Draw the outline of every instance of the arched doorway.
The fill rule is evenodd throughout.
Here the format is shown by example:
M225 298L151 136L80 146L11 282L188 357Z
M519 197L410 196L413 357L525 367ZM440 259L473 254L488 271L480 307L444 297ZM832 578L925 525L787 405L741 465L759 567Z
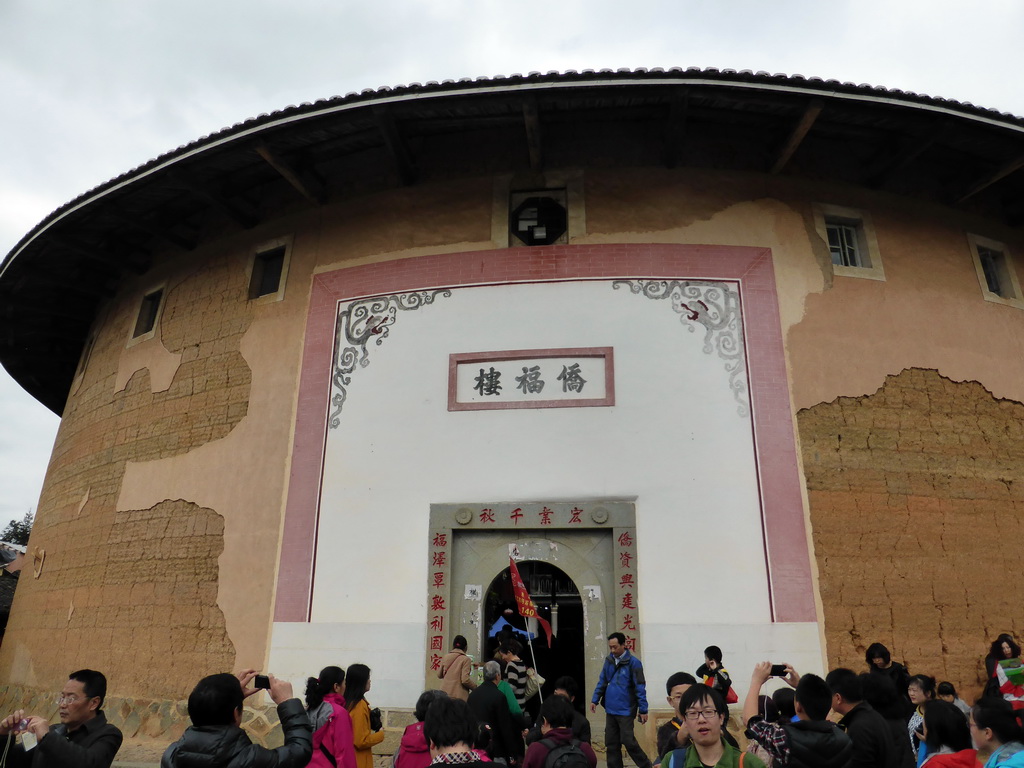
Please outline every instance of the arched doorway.
M484 595L484 635L485 658L491 658L499 642L505 637L514 636L526 645L522 657L527 664L535 667L546 680L541 692L543 697L551 695L557 678L566 675L574 678L578 687L576 705L581 707L593 682L587 679L584 648L584 612L579 588L563 570L549 562L528 560L517 563L518 570L541 615L552 626L552 641L549 649L545 633L538 623L521 618L516 608L509 568L505 568L493 578ZM536 717L540 702L536 697L527 704L532 716Z

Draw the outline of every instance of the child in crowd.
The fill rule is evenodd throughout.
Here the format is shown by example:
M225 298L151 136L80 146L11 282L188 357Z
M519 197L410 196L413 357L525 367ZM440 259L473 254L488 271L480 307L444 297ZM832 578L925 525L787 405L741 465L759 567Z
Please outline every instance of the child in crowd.
M711 645L704 650L705 662L696 671L697 678L702 679L703 683L721 695L727 704L738 702L738 696L731 688L731 677L722 665L723 653L719 646Z
M957 692L953 684L947 681L943 681L938 684L937 689L937 695L938 699L953 704L967 717L969 717L970 711L970 707L963 700L958 697Z

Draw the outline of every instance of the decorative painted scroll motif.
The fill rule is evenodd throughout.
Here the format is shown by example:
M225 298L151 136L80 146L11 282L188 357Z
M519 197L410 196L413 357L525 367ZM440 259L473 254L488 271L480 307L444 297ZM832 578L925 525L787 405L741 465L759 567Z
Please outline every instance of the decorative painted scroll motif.
M729 386L738 405L737 412L742 418L748 415L749 407L742 323L738 292L725 283L704 281L654 280L619 280L613 282L613 290L625 286L634 294L643 295L650 299L669 300L673 310L680 315L680 322L691 332L695 332L697 323L705 328L703 352L709 355L716 352L729 376Z
M359 367L369 366L368 344L372 338L379 347L388 335L397 318L399 312L414 310L433 303L438 296L449 297L453 294L448 289L389 295L354 301L339 313L336 326L335 356L332 379L334 393L331 399L333 409L329 418L330 429L337 428L340 423L340 415L346 399L353 372Z

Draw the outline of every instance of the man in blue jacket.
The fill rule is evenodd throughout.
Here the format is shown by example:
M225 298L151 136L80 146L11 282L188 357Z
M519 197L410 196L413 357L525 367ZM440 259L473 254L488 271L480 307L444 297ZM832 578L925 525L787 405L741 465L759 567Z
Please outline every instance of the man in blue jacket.
M601 704L606 712L605 738L608 768L623 768L621 747L624 746L638 768L651 768L651 762L638 743L634 734L633 719L638 719L642 725L647 722L648 714L645 680L642 664L625 646L626 638L621 632L615 632L608 636L609 655L605 661L590 706L591 712L596 712L597 705Z

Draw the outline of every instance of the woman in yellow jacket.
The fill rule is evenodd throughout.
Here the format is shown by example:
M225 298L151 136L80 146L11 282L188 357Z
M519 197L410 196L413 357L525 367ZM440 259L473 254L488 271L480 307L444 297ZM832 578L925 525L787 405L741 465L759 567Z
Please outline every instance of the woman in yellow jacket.
M347 669L345 696L346 706L352 721L353 745L355 749L357 768L373 768L372 747L385 739L384 729L373 731L370 722L370 708L365 698L365 694L371 688L369 667L362 664L353 664Z

